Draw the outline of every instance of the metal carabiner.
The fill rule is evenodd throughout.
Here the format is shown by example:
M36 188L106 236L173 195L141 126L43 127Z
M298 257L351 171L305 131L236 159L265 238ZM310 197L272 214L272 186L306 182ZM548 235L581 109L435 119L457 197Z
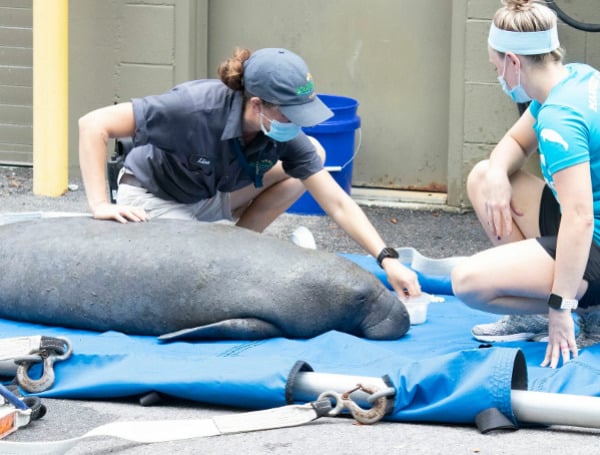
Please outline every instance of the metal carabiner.
M61 337L57 337L53 340L59 340L64 343L62 354L56 354L55 346L49 349L44 348L40 350L39 355L31 356L25 356L15 359L15 363L18 365L16 377L18 383L26 392L36 393L44 391L50 388L54 384L55 376L53 367L55 362L64 360L70 357L72 353L72 345L68 339ZM33 364L43 362L42 373L39 379L32 379L29 375L29 370Z
M362 408L349 397L354 392L360 390L372 395L376 393L381 394L376 387L369 385L358 384L355 388L341 394L337 392L329 391L324 392L319 395L318 400L332 398L335 402L335 406L329 411L328 416L335 416L341 413L343 409L347 409L355 420L362 424L370 424L375 423L382 419L385 415L387 407L387 394L379 396L374 401L373 407L367 410Z

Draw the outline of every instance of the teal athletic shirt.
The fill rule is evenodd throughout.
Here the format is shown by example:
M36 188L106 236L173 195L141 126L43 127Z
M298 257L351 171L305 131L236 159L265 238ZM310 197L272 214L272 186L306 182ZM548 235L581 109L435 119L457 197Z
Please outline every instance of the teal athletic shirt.
M587 162L590 163L594 208L594 241L600 245L600 113L598 109L600 102L599 94L600 80L600 73L590 66L583 64L567 64L569 75L552 88L546 101L542 104L534 100L530 103L529 109L536 121L534 127L538 140L541 170L544 178L558 201L553 179L555 173L571 166Z

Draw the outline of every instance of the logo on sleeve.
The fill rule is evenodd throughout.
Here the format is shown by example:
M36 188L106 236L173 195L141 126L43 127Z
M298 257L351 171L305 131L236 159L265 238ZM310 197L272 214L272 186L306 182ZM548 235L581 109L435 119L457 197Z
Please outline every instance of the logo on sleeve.
M555 143L561 145L567 152L569 148L568 143L564 139L559 133L552 129L544 128L540 134L543 141Z

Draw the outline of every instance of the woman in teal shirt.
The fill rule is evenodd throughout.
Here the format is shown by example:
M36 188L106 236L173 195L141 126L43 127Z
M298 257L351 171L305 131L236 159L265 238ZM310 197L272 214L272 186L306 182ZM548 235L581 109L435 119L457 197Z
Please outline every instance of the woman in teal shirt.
M556 367L561 359L565 362L579 354L571 311L576 309L582 319L600 309L596 282L600 279L600 118L598 113L600 74L590 66L579 64L564 65L558 38L556 14L546 6L533 0L506 0L494 17L488 40L489 59L496 71L502 88L516 103L530 102L530 106L496 146L488 159L477 164L469 175L467 187L474 210L495 247L477 254L458 265L452 273L454 293L469 306L500 314L548 314L548 345L542 366ZM530 154L539 150L542 180L521 168ZM600 330L588 325L587 330Z

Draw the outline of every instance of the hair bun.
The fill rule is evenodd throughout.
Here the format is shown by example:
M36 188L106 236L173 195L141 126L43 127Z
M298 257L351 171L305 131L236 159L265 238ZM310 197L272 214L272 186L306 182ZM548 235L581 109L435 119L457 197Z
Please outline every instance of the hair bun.
M244 89L244 85L243 81L244 63L250 57L251 53L250 49L240 48L236 48L234 55L219 65L217 72L223 83L233 90L239 91Z
M536 2L536 0L502 0L502 2L508 10L517 12L530 10Z

